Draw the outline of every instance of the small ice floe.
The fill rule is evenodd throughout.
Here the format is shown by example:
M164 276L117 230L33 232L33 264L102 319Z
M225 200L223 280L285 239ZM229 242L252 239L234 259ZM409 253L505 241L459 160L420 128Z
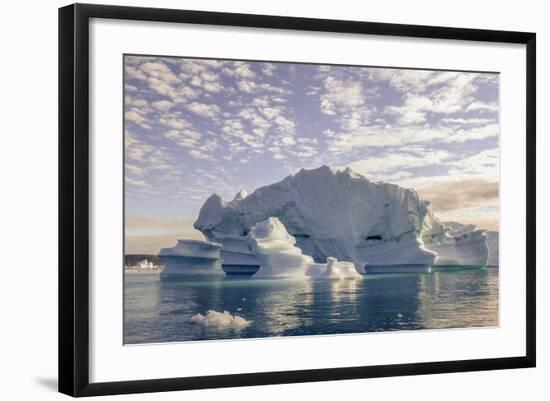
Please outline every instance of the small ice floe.
M218 312L213 310L208 310L205 315L199 313L193 316L190 320L193 322L209 328L229 329L236 330L241 330L249 326L253 322L247 320L240 316L234 315L227 311L222 312Z

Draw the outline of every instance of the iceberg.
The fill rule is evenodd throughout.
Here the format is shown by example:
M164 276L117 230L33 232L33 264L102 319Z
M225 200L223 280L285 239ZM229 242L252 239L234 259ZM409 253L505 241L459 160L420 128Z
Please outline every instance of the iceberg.
M340 261L333 257L328 257L326 265L320 264L313 264L308 270L307 275L314 278L334 280L335 279L361 279L362 275L358 273L354 263L350 262Z
M435 266L454 266L458 265L463 266L477 267L487 265L488 257L488 249L486 231L477 229L475 225L469 224L465 225L457 222L446 222L442 224L443 230L431 230L428 247L439 255Z
M362 277L357 271L354 264L350 262L339 262L335 257L327 257L327 264L316 263L311 256L304 255L301 249L295 246L296 240L286 229L277 217L269 217L269 218L252 226L247 238L248 249L257 257L260 266L252 278L305 278L328 279L349 279Z
M361 274L370 266L410 265L415 266L472 264L485 266L487 259L485 231L472 228L465 237L457 236L456 230L440 221L430 210L430 203L420 197L416 191L393 184L373 182L349 169L337 170L325 166L309 170L303 169L279 182L259 188L250 194L240 193L229 203L216 194L211 195L202 206L194 227L202 232L208 240L222 244L221 255L223 269L236 267L246 270L259 269L261 254L255 255L247 246L248 236L253 226L275 216L294 239L303 256L309 256L317 263L323 263L330 257L354 263Z
M249 249L258 259L260 266L259 270L254 274L253 278L305 277L308 269L314 262L313 258L303 254L300 248L294 246L296 242L295 238L288 233L284 225L277 218L271 217L266 220L258 223L251 227L247 240Z
M178 256L193 257L211 259L219 259L222 246L221 244L197 240L178 240L176 246L171 248L162 248L159 253L159 256Z
M247 236L249 232L249 227L239 230L229 227L232 223L228 221L214 231L210 231L206 237L211 241L222 244L222 248L220 252L220 256L223 270L228 274L233 275L250 275L256 272L260 267L258 258L249 250L246 241ZM217 194L214 194L207 199L201 210L206 210L208 214L208 220L213 224L220 222L224 219L224 209L227 207L233 207L238 208L239 202L246 198L246 191L241 191L235 196L234 200L226 204ZM194 223L196 229L198 221Z
M489 253L488 259L487 266L499 266L499 231L487 231L487 242Z
M179 275L224 275L220 262L220 252L222 245L217 243L197 240L178 240L176 246L169 248L162 248L157 256L161 259L165 266L162 276Z

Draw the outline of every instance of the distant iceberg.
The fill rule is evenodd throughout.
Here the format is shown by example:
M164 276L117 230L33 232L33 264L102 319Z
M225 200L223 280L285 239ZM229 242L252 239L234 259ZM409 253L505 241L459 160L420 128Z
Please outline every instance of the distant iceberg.
M216 194L209 197L202 207L194 227L201 231L210 241L222 244L220 255L225 269L232 266L251 271L257 270L262 261L248 247L248 237L253 225L275 216L296 241L295 246L301 250L304 256L311 256L316 263L323 263L330 257L354 263L361 274L370 266L413 265L417 266L442 265L460 265L464 264L482 266L487 263L488 254L485 231L472 227L461 233L437 219L430 209L429 202L422 199L414 190L387 183L373 182L349 169L340 171L324 166L311 170L303 170L276 183L259 188L250 194L240 193L230 202L226 202Z
M487 231L487 241L489 252L488 260L487 265L490 266L499 266L499 231Z
M148 260L147 258L136 261L134 264L126 264L125 267L126 271L131 272L157 271L161 271L163 267L163 266L159 264L155 264L152 260Z
M477 229L475 225L470 224L466 225L455 222L446 222L442 224L443 230L437 231L435 230L430 233L431 237L428 247L438 254L437 265L444 266L452 266L456 265L467 266L484 266L487 264L489 252L486 231Z

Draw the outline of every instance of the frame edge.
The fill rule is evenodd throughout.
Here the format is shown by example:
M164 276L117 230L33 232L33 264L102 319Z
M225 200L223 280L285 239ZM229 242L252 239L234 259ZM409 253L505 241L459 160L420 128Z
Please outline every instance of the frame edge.
M536 367L536 221L536 35L532 33L424 26L273 16L81 4L74 4L58 9L59 80L58 87L59 189L59 261L58 268L59 392L75 397L213 388L368 378ZM527 107L526 123L527 147L527 299L526 355L518 357L460 361L451 361L375 366L258 373L113 382L89 383L89 313L88 267L89 191L87 176L89 172L88 122L88 22L90 17L147 20L161 20L201 24L273 28L297 30L301 24L308 24L301 30L312 31L336 31L351 33L414 37L518 43L526 45L527 79L526 85Z
M73 329L74 325L75 305L73 296L74 270L74 205L72 200L74 193L74 162L73 158L74 140L73 134L74 118L73 106L74 98L74 89L73 85L74 69L74 4L58 9L58 149L58 202L59 224L58 253L58 370L58 391L68 395L75 395L75 356L74 347L76 339Z
M526 292L526 357L530 367L536 367L536 34L532 33L526 43L526 152L527 156L526 175L526 187L527 191L526 198Z

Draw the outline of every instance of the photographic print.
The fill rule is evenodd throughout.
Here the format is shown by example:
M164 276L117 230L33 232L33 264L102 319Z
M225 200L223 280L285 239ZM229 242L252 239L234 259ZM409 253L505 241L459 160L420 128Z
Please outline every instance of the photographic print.
M392 331L497 327L499 322L499 78L498 72L425 70L391 66L358 66L140 55L124 55L124 344L134 344L292 336L333 335Z

